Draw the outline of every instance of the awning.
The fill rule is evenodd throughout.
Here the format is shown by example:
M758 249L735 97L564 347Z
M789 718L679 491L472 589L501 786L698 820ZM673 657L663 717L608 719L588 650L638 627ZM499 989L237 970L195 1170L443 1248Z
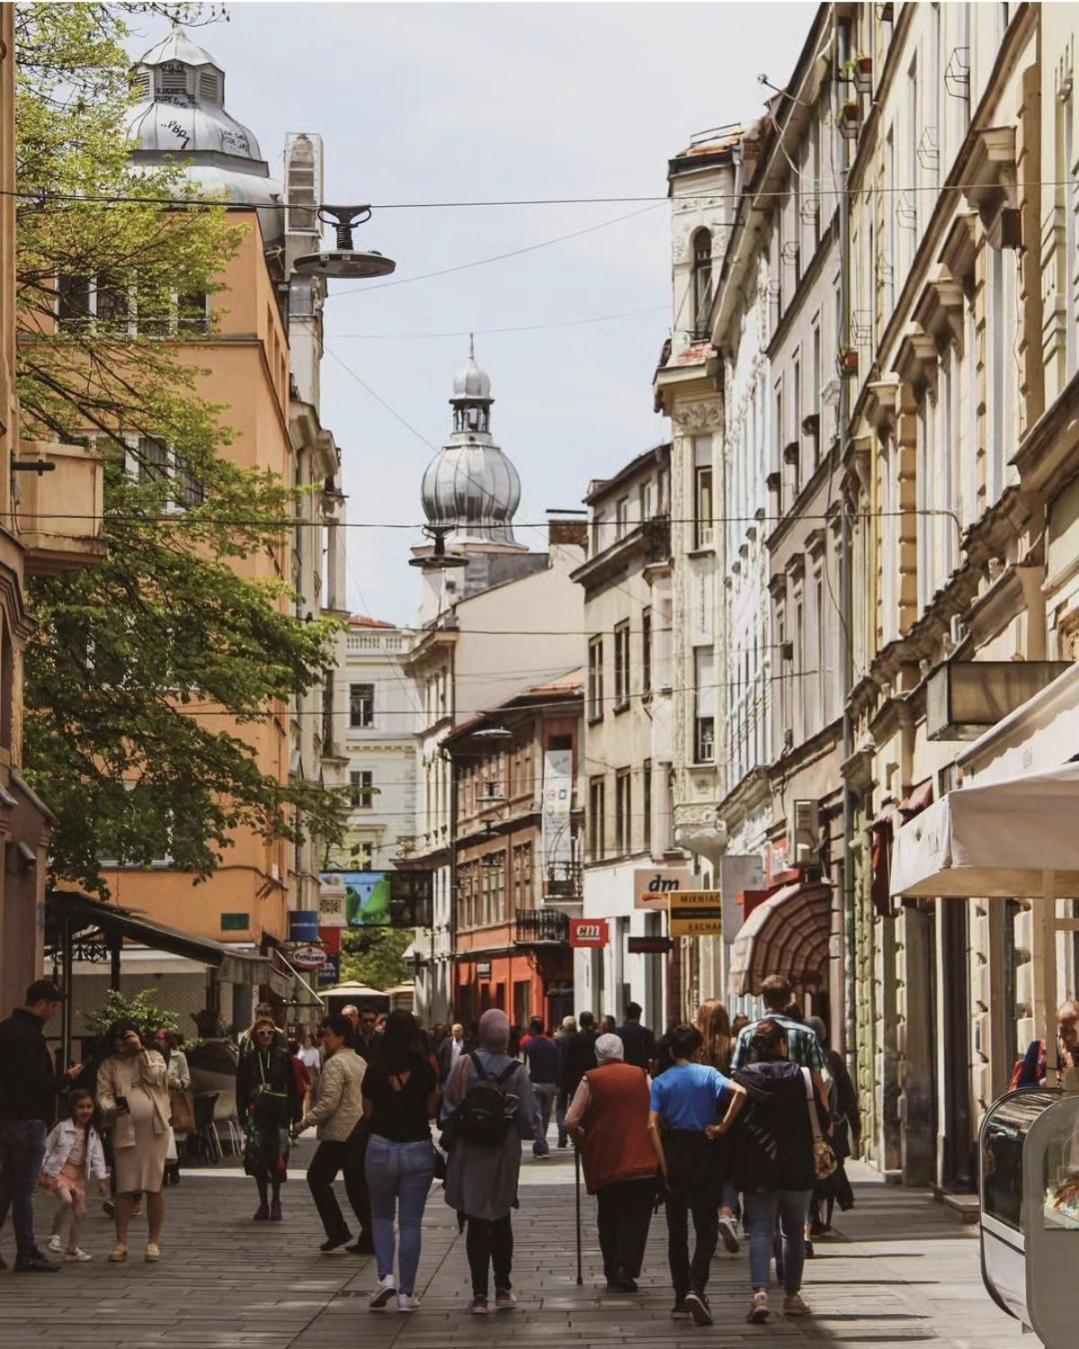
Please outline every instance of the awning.
M892 895L911 897L1035 897L1043 894L1045 872L1056 873L1051 882L1056 895L1079 897L1079 763L1067 763L1052 771L953 790L897 831L891 874Z
M224 944L207 938L201 938L161 924L118 906L104 903L80 892L53 889L46 897L46 925L52 929L62 928L66 923L71 934L93 930L187 958L219 971L221 978L227 982L256 985L269 982L270 962L262 956L236 951Z
M729 989L735 995L756 993L769 975L784 975L795 988L817 987L827 979L831 922L831 886L823 882L810 883L798 882L781 889L753 909L731 945Z

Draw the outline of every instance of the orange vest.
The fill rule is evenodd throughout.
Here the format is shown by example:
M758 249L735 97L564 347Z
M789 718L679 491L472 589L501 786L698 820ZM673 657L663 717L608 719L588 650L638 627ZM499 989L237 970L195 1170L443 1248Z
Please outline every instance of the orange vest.
M616 1061L601 1065L585 1074L589 1087L589 1103L583 1121L585 1132L583 1163L588 1192L592 1193L616 1181L647 1178L658 1171L657 1158L647 1130L650 1098L646 1072L638 1067Z

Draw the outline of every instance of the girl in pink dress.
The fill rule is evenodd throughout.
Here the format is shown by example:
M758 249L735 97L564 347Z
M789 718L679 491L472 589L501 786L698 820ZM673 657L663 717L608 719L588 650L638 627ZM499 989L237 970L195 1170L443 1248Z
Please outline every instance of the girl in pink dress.
M69 1214L71 1222L65 1255L67 1261L87 1262L93 1257L79 1246L80 1228L86 1213L86 1182L88 1178L97 1179L100 1194L107 1194L107 1173L101 1139L93 1124L94 1098L89 1091L73 1091L69 1099L69 1117L59 1122L49 1134L39 1183L42 1188L56 1195L58 1201L48 1248L57 1255L63 1248L63 1230Z

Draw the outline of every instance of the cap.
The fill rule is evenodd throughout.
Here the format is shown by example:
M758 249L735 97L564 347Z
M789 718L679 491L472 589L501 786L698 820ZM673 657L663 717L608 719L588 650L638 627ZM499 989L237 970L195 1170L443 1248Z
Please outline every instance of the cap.
M27 1005L42 1001L57 1002L65 1000L66 995L52 979L42 979L33 982L27 990L26 999Z

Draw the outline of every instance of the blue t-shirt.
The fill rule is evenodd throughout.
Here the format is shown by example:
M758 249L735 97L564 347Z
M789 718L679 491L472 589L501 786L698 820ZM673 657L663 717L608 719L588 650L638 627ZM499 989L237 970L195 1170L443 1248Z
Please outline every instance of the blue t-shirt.
M554 1085L560 1081L560 1057L558 1047L552 1039L542 1035L532 1037L522 1051L529 1066L530 1076L534 1083Z
M713 1067L694 1063L681 1066L675 1065L652 1081L650 1108L661 1116L665 1128L677 1130L703 1132L708 1125L718 1122L718 1107L724 1092L730 1086L729 1079Z

